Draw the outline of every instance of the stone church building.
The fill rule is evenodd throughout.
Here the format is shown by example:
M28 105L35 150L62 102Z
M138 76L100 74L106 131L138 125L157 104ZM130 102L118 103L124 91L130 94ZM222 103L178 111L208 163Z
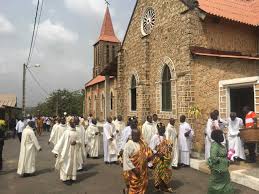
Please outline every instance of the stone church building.
M120 113L125 118L136 115L142 123L147 115L156 113L161 120L165 122L171 117L178 118L183 114L187 115L196 133L194 149L199 152L203 152L204 142L204 129L209 113L215 109L219 109L221 118L227 118L230 112L234 111L242 118L242 106L249 105L259 114L259 33L258 29L259 23L259 2L255 0L159 0L137 0L124 38L121 43L116 37L113 30L108 8L107 9L99 40L94 46L95 57L93 74L94 78L85 85L86 93L85 106L86 114L92 113L102 121L106 115L114 116ZM201 111L202 116L196 119L188 115L190 107L198 107Z
M117 57L121 46L121 42L115 35L111 18L108 6L107 7L102 26L100 35L97 42L94 45L94 60L93 75L93 79L85 84L85 114L87 115L92 114L96 118L101 121L105 120L106 116L104 115L117 115L116 95L117 96L116 84L117 85L116 79L117 73ZM105 102L107 98L109 102ZM109 72L107 77L106 72ZM111 69L108 68L111 67Z

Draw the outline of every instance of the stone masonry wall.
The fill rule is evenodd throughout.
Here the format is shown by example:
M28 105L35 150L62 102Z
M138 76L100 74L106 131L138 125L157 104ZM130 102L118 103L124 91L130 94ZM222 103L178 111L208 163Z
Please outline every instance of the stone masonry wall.
M123 59L119 65L119 75L118 79L122 81L121 86L122 99L119 112L122 111L125 118L136 113L142 123L148 114L157 113L159 117L166 123L170 117L178 118L180 114L186 114L191 100L187 95L191 90L189 83L192 79L190 75L190 57L189 48L190 40L187 28L190 20L188 13L182 14L188 8L178 0L168 0L164 1L156 0L152 1L144 0L139 0L134 14L124 43L122 47L122 57ZM171 86L172 84L172 99L173 111L167 112L161 111L161 88L162 70L167 61L171 71L172 77ZM142 15L147 7L151 7L156 11L156 17L155 26L150 35L143 37L140 26ZM137 79L137 112L130 112L130 81L133 74Z
M195 132L194 149L201 152L203 147L205 121L207 120L209 112L214 109L218 109L219 101L219 90L218 83L220 80L244 77L257 75L258 69L254 61L224 59L200 57L194 58L190 53L189 46L199 46L214 49L233 51L238 51L244 54L253 54L257 53L257 41L256 32L253 27L221 19L219 20L209 16L203 21L198 17L197 10L191 11L187 11L187 7L179 0L155 0L151 1L147 0L139 0L123 44L119 59L117 92L119 97L117 106L119 111L125 118L129 116L137 115L141 123L144 122L146 115L156 113L163 122L167 123L170 116L178 119L181 114L187 115L190 106L197 105L202 111L202 119L195 120L190 117L188 120L194 128ZM171 82L172 96L172 111L168 112L161 111L161 82L164 65L168 65L171 71L172 78ZM147 7L151 7L155 10L156 16L155 26L150 35L143 37L141 30L141 19L144 12ZM137 111L133 113L130 109L130 87L131 79L134 74L137 80Z
M194 78L193 76L194 86L194 92L195 104L201 109L202 113L202 117L198 121L198 125L196 125L196 145L198 149L203 149L204 145L204 129L208 118L211 111L219 108L219 81L224 80L254 76L258 75L255 70L257 65L254 61L223 59L211 58L197 57L192 63ZM225 115L221 114L222 118L225 119L229 115ZM223 87L220 92L224 92Z
M202 110L202 117L197 120L194 120L195 136L194 145L194 149L200 152L202 152L204 148L204 129L210 112L215 109L219 109L219 102L222 105L226 103L226 96L223 95L219 100L219 81L222 80L252 76L256 76L257 67L256 62L237 59L229 60L231 59L200 57L192 57L191 61L191 91L190 96L194 105L196 105ZM204 21L198 17L197 11L190 11L190 21L189 25L190 41L190 45L226 51L234 51L241 52L244 54L257 54L257 38L255 29L253 27L235 22L230 21L209 16L208 15ZM223 106L220 111L222 116L226 116L226 111ZM226 93L226 89L221 87L221 94Z
M120 43L116 43L103 41L100 41L94 45L94 62L93 73L93 77L95 77L101 73L103 67L111 62L112 62L113 58L112 48L114 45L115 51L115 53L114 57L116 57L118 52L120 49ZM107 64L107 58L108 53L106 47L109 46L109 61ZM98 53L100 54L97 54Z
M86 90L85 101L85 114L86 118L90 113L96 118L100 121L104 121L105 120L104 116L105 114L104 113L105 103L103 97L105 98L105 91L104 82L100 82L102 83L99 83L87 88ZM117 102L117 94L115 86L116 86L116 80L114 79L110 81L111 85L111 90L110 90L113 94L113 108L114 109L110 110L110 116L112 116L112 117L117 115L117 106L116 108Z

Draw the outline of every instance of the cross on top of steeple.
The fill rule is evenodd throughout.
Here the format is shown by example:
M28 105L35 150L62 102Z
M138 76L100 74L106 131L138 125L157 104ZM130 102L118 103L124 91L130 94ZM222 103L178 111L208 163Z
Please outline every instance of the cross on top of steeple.
M112 20L110 14L108 4L107 6L103 22L100 35L98 41L103 41L119 43L120 42L118 38L116 37L113 27ZM106 1L108 0L104 0Z
M107 5L107 7L111 4L107 1L109 0L105 0L105 4Z

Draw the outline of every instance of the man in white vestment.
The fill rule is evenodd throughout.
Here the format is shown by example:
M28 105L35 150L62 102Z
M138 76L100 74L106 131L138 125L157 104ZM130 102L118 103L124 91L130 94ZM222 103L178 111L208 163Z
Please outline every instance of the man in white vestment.
M118 151L117 149L117 154L119 155L120 150L123 139L122 137L122 133L126 126L124 121L123 120L121 115L119 115L118 114L117 119L114 123L116 132L116 137L115 135L117 147Z
M79 149L82 146L80 137L76 130L76 127L73 119L71 119L69 124L70 126L64 133L61 138L55 146L53 150L52 149L52 153L54 153L57 160L55 167L56 169L60 171L60 178L64 183L69 185L73 183L72 182L76 180L77 172L77 170L79 167L78 155Z
M166 138L165 135L165 127L163 131L161 128L160 134L158 133L154 135L151 139L149 146L150 148L153 152L153 153L157 153L157 150L156 149L159 144Z
M190 125L186 122L186 118L183 114L181 117L180 115L179 137L178 141L179 151L179 162L182 167L188 167L190 164L190 155L192 143L192 139L194 135L194 132Z
M35 166L37 165L35 163L36 159L37 151L41 151L41 147L40 146L33 130L34 126L35 128L35 124L33 121L29 121L27 127L23 130L22 135L20 151L19 160L18 165L17 174L25 176L29 176L34 174L36 170Z
M89 126L87 130L88 134L88 146L89 150L88 152L90 157L93 158L98 158L99 154L100 144L100 134L99 130L97 126L97 121L96 119L92 119L92 123Z
M88 123L89 126L92 122L93 116L93 115L90 113L87 119Z
M27 126L25 125L26 123L23 117L17 122L16 127L16 129L19 140L21 142L22 133L25 127Z
M88 159L90 156L89 154L90 150L90 139L89 130L90 128L88 127L92 126L92 121L91 119L91 123L88 124L86 129L85 132L85 138L88 143L87 144L85 149L86 151L86 155ZM96 125L97 127L97 124Z
M211 134L213 130L220 130L220 127L219 127L217 114L215 112L211 112L210 114L210 118L208 119L207 124L205 130L205 160L208 160L210 156L210 151L211 145L213 141L211 138Z
M173 118L172 117L169 121L168 126L167 124L165 135L167 140L170 140L173 144L173 153L172 155L173 157L171 166L176 169L178 166L179 156L178 139L178 133L175 127L175 119Z
M61 138L65 130L65 128L63 127L61 127L60 121L63 124L67 123L66 122L65 118L60 119L62 120L58 119L57 118L57 123L53 126L50 136L49 143L53 143L54 145L55 146L60 138Z
M81 140L80 139L82 146L80 146L78 154L79 167L78 169L79 171L83 170L83 165L86 160L86 147L88 143L88 138L86 138L85 131L84 127L81 124L80 126L80 121L78 117L75 117L74 120L76 126L76 130Z
M157 128L157 125L159 124L159 120L157 114L153 114L153 116L152 117L154 126ZM157 130L158 130L159 129L157 129ZM158 131L157 132L158 134Z
M112 118L110 117L108 117L106 122L103 127L103 137L104 155L104 162L107 164L116 163L117 161L117 149L116 140L115 138L116 132L113 126L112 122Z
M237 117L235 112L233 112L230 114L230 118L228 120L228 149L231 150L231 149L235 151L234 155L231 158L232 161L237 160L246 160L246 158L244 150L244 142L241 140L240 135L240 129L243 128L243 121L242 119Z
M224 130L227 125L228 124L226 120L222 119L219 114L219 111L217 110L215 110L212 112L216 115L219 127L221 130ZM223 144L226 144L226 140L224 140ZM225 139L225 136L224 137Z
M154 122L153 124L152 116L147 116L147 119L145 123L143 124L142 129L142 136L146 144L149 145L150 143L151 138L157 133L157 126L156 126Z
M128 121L127 126L122 130L121 143L122 144L119 144L118 149L121 153L124 149L124 147L128 140L131 139L132 129L133 128L137 128L137 119L130 117Z
M117 122L117 117L115 115L112 120L112 124L116 125L115 124L116 120Z

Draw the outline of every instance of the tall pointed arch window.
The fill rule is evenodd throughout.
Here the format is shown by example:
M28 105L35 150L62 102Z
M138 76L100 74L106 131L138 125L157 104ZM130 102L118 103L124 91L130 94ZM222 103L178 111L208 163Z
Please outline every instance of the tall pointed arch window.
M164 68L162 76L162 111L171 111L172 109L172 105L171 88L171 74L170 69L167 64Z
M106 63L108 64L110 61L110 49L109 45L106 45Z
M115 46L113 44L112 49L112 60L116 59L115 58Z
M111 92L110 96L111 94L110 99L110 109L113 110L113 103L114 99L113 92Z
M131 96L131 111L136 111L137 107L137 88L136 79L134 75L133 74L131 81L131 86L130 90Z

